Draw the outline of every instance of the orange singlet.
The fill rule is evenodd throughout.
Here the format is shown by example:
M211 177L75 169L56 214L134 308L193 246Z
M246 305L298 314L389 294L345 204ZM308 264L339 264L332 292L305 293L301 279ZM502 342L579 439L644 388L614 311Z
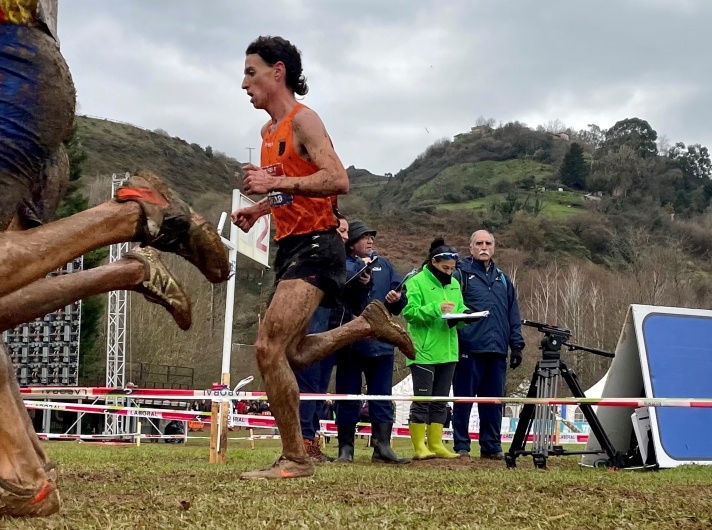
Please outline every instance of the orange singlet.
M329 197L311 197L278 192L271 192L268 197L276 229L275 242L285 237L327 230L338 226L338 222L333 212L333 199ZM265 131L261 148L261 166L272 175L298 178L312 175L321 169L316 165L302 158L295 150L292 123L294 116L303 108L307 108L302 104L297 104L287 117L282 120L273 133L269 133L269 128Z

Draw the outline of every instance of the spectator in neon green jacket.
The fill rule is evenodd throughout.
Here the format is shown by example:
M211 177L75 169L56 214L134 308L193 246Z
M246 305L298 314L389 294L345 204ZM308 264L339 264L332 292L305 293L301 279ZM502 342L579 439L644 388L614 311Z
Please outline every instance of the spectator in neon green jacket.
M415 360L407 362L412 374L414 396L445 396L449 394L458 357L458 338L456 328L442 317L446 313L463 313L467 308L464 304L459 283L452 277L458 257L456 249L447 245L441 237L432 241L428 258L421 271L406 282L408 302L402 312L417 352ZM414 459L447 458L458 458L457 454L447 449L442 442L443 427L447 415L445 402L413 402L410 411L410 433L415 452ZM425 441L427 425L427 446Z

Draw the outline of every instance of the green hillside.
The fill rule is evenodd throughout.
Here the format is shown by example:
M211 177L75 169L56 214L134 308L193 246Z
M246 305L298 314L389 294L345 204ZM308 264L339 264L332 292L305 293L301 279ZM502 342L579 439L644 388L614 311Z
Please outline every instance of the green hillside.
M431 240L441 234L465 256L471 231L485 227L497 236L496 264L515 277L523 317L564 325L574 330L579 344L614 349L629 303L712 307L712 186L709 154L704 146L678 144L659 153L655 133L646 121L631 117L606 131L596 127L559 135L517 123L477 127L473 131L434 143L395 176L371 174L368 170L349 166L350 194L338 198L340 209L351 219L361 218L379 231L375 249L403 273L422 263ZM160 175L197 210L213 221L230 208L230 189L241 184L239 161L159 130L153 132L106 120L78 117L77 137L87 156L80 185L92 204L108 199L111 174L150 168ZM196 367L197 386L208 385L219 371L222 342L221 319L225 286L211 286L182 259L167 255L166 259L194 302L194 328L186 334L178 333L162 308L144 302L141 296L132 295L133 360ZM233 377L258 374L250 345L273 288L273 271L248 266L245 258L238 260L234 332ZM594 383L607 367L607 361L578 359L575 363L584 384ZM534 346L525 358L525 372L530 374L537 354ZM529 345L538 343L538 336L533 332L525 337ZM406 373L399 356L396 381ZM521 383L516 376L507 383L514 389ZM95 358L104 358L98 345Z
M604 132L595 126L585 131L568 130L565 137L515 122L497 126L482 125L469 132L433 143L406 168L391 176L374 175L364 168L348 167L351 193L338 199L341 208L347 215L394 225L419 241L455 223L486 227L497 232L500 240L530 253L529 243L536 238L522 238L519 231L523 221L533 233L540 233L560 259L572 255L607 264L627 262L625 244L613 242L626 236L621 231L637 226L665 237L680 231L694 256L705 257L712 252L711 236L694 221L706 211L712 197L707 148L677 145L665 153L658 153L653 139L655 133L646 121L632 117ZM229 190L239 184L240 162L225 155L158 130L154 132L106 120L78 117L78 135L88 154L82 184L94 203L107 199L109 186L105 179L114 173L147 168L162 176L198 210L214 221L230 207ZM409 263L421 259L417 253L393 248L400 258ZM617 234L617 238L607 236L601 241L581 226L597 226L600 233ZM671 213L678 219L694 223L670 225ZM584 201L586 194L596 194L595 200ZM563 241L559 248L553 241Z
M462 199L474 199L496 193L522 187L526 188L532 187L535 182L550 178L553 173L553 166L530 160L515 159L500 162L494 161L488 161L458 164L446 168L437 174L435 178L416 188L409 202L413 204L436 204L456 202L462 202Z
M437 209L446 211L469 210L477 212L484 216L509 200L515 200L520 202L525 210L536 210L538 214L556 218L579 214L585 211L585 206L582 193L566 191L547 190L545 191L524 191L516 195L492 194L482 198L459 203L444 203L439 205Z
M110 193L111 185L109 179L113 173L133 173L138 170L151 170L161 176L191 204L198 209L209 209L209 214L229 207L229 193L236 183L234 174L242 170L239 162L222 154L213 152L209 146L202 147L177 137L172 137L164 131L158 130L154 132L112 121L78 116L76 120L79 138L88 156L84 166L83 188L91 195L90 188L96 197L91 197L95 203L106 199ZM220 206L212 208L216 200Z

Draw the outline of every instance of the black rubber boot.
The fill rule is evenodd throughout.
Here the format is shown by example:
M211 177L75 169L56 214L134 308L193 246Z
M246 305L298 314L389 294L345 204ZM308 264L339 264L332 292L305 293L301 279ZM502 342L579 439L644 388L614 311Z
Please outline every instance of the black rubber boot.
M390 446L392 427L392 423L372 423L372 437L375 442L374 452L372 458L372 462L376 463L399 464L408 464L412 460L408 458L399 458Z
M354 459L354 446L356 425L337 425L338 441L338 455L337 462L346 462L351 463Z

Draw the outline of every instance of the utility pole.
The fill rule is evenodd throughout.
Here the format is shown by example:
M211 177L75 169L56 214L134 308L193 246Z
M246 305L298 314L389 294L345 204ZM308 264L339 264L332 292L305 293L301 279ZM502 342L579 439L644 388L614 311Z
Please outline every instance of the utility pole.
M252 163L251 157L252 159L252 150L256 149L252 147L247 147L246 149L248 150L249 154L249 159L248 163L252 164L250 163Z

